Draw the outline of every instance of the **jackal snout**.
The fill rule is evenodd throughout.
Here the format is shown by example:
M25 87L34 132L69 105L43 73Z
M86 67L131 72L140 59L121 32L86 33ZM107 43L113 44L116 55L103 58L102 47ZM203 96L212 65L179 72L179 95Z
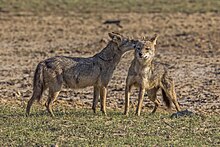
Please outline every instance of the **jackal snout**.
M136 44L138 41L131 39L125 37L120 34L112 32L113 33L109 33L109 35L113 42L117 44L119 51L124 52L131 50L135 48Z

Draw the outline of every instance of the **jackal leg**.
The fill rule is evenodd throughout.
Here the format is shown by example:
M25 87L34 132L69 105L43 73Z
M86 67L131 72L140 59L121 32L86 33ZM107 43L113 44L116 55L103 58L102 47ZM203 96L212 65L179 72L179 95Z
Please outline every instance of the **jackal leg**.
M95 86L94 87L94 92L93 99L93 103L92 108L94 113L96 113L96 107L97 105L100 92L100 91L99 87Z
M56 92L49 90L49 94L47 102L45 104L46 107L48 112L49 112L52 117L54 117L54 115L52 109L52 105L53 103L56 99L60 91Z
M167 95L171 97L171 100L174 104L177 111L181 111L179 104L177 101L176 94L174 88L171 88L171 90L167 92L169 93Z
M141 109L143 101L145 91L145 87L144 86L140 86L139 94L138 99L138 103L136 111L136 115L140 116Z
M166 94L166 95L173 103L174 104L177 111L181 111L180 107L177 101L176 93L175 92L175 88L173 80L165 80L163 83L163 89Z
M33 95L29 101L28 102L26 110L26 115L27 117L30 113L30 110L32 105L36 99L36 97L34 95L33 93Z
M148 90L147 91L148 96L151 101L154 102L155 105L153 111L151 112L152 114L156 112L157 109L160 104L160 102L157 98L157 94L156 96L158 90L159 89L155 87L155 88Z
M157 109L160 104L160 100L156 99L154 102L155 105L153 111L150 113L154 114L155 113Z
M131 85L126 84L125 93L125 106L124 115L128 115L129 111L130 99L130 97Z
M35 90L34 89L33 94L31 98L28 102L26 110L26 115L27 117L30 113L31 106L32 106L35 100L39 100L38 101L41 99L42 95L42 93L43 93L45 89L41 89L43 90L39 92L40 91Z
M26 110L26 115L27 117L30 113L30 110L32 105L36 99L36 97L34 95L33 93L33 95L29 101L28 102Z
M101 106L101 110L104 115L106 115L106 99L107 91L106 87L101 87L100 90L100 98Z
M32 106L35 100L35 98L33 98L33 95L30 100L28 102L26 110L26 116L30 115L31 106Z

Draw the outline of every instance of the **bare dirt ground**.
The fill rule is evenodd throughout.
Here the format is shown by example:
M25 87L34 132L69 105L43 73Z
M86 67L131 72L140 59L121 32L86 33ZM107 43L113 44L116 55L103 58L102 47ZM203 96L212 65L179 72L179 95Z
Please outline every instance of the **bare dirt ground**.
M166 14L156 13L152 14L124 13L120 14L116 13L109 13L99 14L95 13L87 14L81 14L73 13L66 16L35 16L26 13L19 15L1 13L0 18L0 104L22 104L24 99L25 104L31 96L32 92L32 81L34 71L38 62L47 58L58 55L73 56L81 56L86 57L91 56L98 52L104 47L106 43L100 40L108 40L108 32L119 32L125 35L137 38L143 36L150 36L156 33L160 34L157 47L157 60L166 64L170 69L174 76L176 84L176 92L182 109L188 109L199 113L210 114L220 114L220 18L219 14L211 13L198 14L198 13L188 15L179 13L175 14ZM121 112L124 105L124 93L125 81L129 65L133 57L133 51L125 54L117 68L111 81L108 88L107 105L107 109L119 109ZM71 107L90 107L92 103L93 90L90 86L89 88L76 90L68 89L63 89L59 96L57 103L62 103ZM103 22L108 19L121 19L123 28L120 28L115 25L104 25ZM144 110L150 111L154 105L146 97L144 101ZM137 89L134 88L131 97L131 102L135 105L137 98ZM162 112L164 107L159 107Z

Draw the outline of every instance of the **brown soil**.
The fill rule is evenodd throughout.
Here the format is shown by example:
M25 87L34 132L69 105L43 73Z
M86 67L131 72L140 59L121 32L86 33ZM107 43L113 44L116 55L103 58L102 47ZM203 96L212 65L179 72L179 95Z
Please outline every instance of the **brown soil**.
M156 33L160 34L157 47L157 60L168 65L174 76L176 84L176 92L182 109L188 109L196 112L210 114L220 113L220 16L217 14L174 14L146 14L126 13L120 14L114 13L96 14L73 14L66 16L35 16L27 14L17 16L10 14L0 14L0 92L0 104L10 104L21 103L23 99L27 101L30 97L32 93L32 81L34 71L38 62L47 58L58 55L73 56L82 56L84 57L91 56L100 51L107 44L101 40L108 40L108 33L113 31L122 33L125 35L137 38L143 36L150 36ZM107 105L107 109L118 109L122 110L124 102L124 93L125 81L129 65L133 57L133 53L129 51L122 59L116 70L108 88ZM72 107L90 107L92 102L92 87L78 90L65 89L60 93L58 102L67 104ZM104 25L103 22L108 19L120 19L123 28L113 25ZM154 105L146 98L144 104L144 110L150 111ZM131 102L135 105L137 98L137 89L132 89ZM159 110L165 110L163 106Z

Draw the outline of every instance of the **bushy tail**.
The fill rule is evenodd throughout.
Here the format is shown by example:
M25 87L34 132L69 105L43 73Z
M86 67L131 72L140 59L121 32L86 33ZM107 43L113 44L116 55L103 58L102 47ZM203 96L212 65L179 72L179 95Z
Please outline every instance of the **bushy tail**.
M35 71L33 83L33 97L35 97L38 101L38 103L41 99L45 84L44 83L43 77L44 63L42 63L42 62L38 64L36 69Z
M28 102L26 110L26 116L28 116L30 112L31 107L34 101L37 100L39 101L37 102L39 102L42 96L42 94L44 90L45 87L43 86L45 85L43 79L43 73L44 67L44 63L39 63L35 71L33 83L33 94L31 98Z
M168 98L164 90L162 88L162 93L163 101L164 101L166 106L169 108L171 108L171 101L169 97Z

